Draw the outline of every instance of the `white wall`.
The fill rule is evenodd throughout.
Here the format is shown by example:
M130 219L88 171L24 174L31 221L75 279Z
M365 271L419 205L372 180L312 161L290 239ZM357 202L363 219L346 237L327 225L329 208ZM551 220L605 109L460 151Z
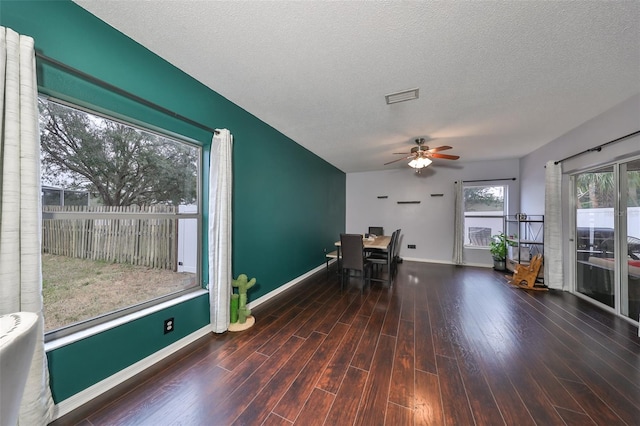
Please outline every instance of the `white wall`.
M403 237L400 254L404 259L446 263L452 263L454 216L454 181L461 180L519 178L519 159L477 162L461 162L432 165L418 175L409 167L384 171L346 174L346 231L354 233L366 233L369 226L383 226L386 234L390 235L395 229L401 228ZM492 259L487 249L465 249L464 260L466 264L492 266ZM509 213L517 212L520 198L519 187L519 180L494 182L509 185ZM398 201L420 201L420 204L397 204ZM417 249L407 249L408 244L415 244ZM432 197L431 194L443 194L443 197ZM377 196L389 196L385 199L378 199Z
M454 208L453 181L460 180L491 179L517 177L518 181L510 182L509 214L523 212L530 215L544 214L544 167L547 161L564 158L640 129L640 94L636 94L625 101L524 157L520 159L473 162L440 163L429 168L418 176L409 167L385 171L347 174L346 232L365 233L370 225L383 226L387 234L398 228L402 228L403 239L400 253L403 258L436 262L451 263L453 247L453 216ZM599 153L590 153L564 163L565 172L598 164L635 153L640 153L640 136L606 147ZM491 258L487 250L465 249L465 263L476 265L492 265ZM407 201L420 200L420 204L397 205L397 201ZM564 197L564 210L568 215L568 197ZM443 193L444 197L430 197L431 193ZM407 249L407 244L415 244L417 249ZM386 195L387 199L376 198Z
M523 213L536 214L544 209L544 167L547 161L557 161L607 142L635 131L640 130L640 94L636 94L625 101L602 114L588 121L535 151L520 160L521 194L520 204ZM621 156L640 151L639 137L631 139L604 147L601 152L588 153L567 161L563 165L563 173L585 168L610 161Z
M556 161L592 148L633 132L640 130L640 94L635 94L625 101L597 116L526 156L520 160L521 185L521 198L520 203L523 213L538 211L544 206L544 167L547 161ZM570 249L573 249L569 241L572 237L571 220L569 175L579 171L625 158L640 155L640 135L605 147L599 152L588 153L563 162L563 186L562 191L563 231L564 273L564 288L568 289L573 281Z

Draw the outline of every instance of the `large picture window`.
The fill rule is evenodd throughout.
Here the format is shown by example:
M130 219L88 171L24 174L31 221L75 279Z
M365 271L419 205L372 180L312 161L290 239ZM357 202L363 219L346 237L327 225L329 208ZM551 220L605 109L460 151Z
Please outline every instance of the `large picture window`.
M507 186L503 185L479 185L477 186L466 186L463 188L464 208L464 245L468 247L476 247L480 248L488 247L491 241L491 236L504 231L504 217L506 213L507 199Z
M92 113L66 106L50 100L40 99L41 176L42 184L42 258L45 331L50 333L73 329L109 319L159 302L199 287L199 258L201 213L199 195L200 150L197 146Z

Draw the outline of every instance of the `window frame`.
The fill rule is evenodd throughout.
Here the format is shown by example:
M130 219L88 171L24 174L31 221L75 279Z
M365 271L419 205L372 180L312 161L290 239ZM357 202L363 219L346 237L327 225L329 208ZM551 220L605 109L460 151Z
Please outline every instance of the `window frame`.
M463 239L463 247L466 249L489 249L491 236L496 234L494 232L490 236L487 245L479 245L467 244L467 239L469 234L468 230L467 221L468 218L487 219L500 219L501 223L501 232L504 233L505 229L504 219L508 212L508 204L509 184L486 184L484 185L475 183L473 184L463 184L463 220L464 218L463 226L464 232L462 237ZM464 193L467 188L487 188L490 187L503 187L503 209L501 214L492 215L484 214L467 215Z
M169 219L186 220L193 219L197 220L196 263L196 285L192 287L154 298L150 300L125 307L46 332L43 340L50 345L55 341L98 327L102 328L107 327L110 322L115 326L119 325L124 317L152 309L157 306L176 301L181 301L190 295L195 297L204 291L204 283L202 273L203 247L202 249L203 209L204 204L202 189L204 150L202 144L185 136L168 131L164 132L155 128L148 127L135 120L128 121L102 111L56 98L39 91L38 96L46 101L51 102L143 131L195 148L197 152L197 175L196 179L197 213L143 213L143 219ZM141 219L142 214L105 212L99 213L73 212L50 212L44 213L41 208L41 220L48 219Z

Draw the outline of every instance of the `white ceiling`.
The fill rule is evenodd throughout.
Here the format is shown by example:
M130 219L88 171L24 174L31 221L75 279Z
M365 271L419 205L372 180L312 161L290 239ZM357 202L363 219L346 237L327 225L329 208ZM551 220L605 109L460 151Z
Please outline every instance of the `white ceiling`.
M580 1L434 2L366 1L107 1L75 0L79 5L343 171L356 172L407 166L402 161L385 167L384 162L399 158L392 153L411 149L414 137L427 137L429 146L449 145L454 148L445 153L460 155L466 161L522 157L640 91L640 1ZM420 99L386 106L384 94L419 87ZM447 160L434 160L434 167L442 166Z

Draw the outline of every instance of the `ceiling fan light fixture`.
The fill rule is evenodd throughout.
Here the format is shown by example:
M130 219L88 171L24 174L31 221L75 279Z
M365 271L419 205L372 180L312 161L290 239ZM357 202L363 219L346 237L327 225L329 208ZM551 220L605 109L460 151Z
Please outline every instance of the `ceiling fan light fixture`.
M421 169L428 166L432 163L432 160L428 158L420 157L418 158L414 158L407 164L411 167L415 169Z
M391 104L412 100L419 98L419 88L411 89L389 94L385 95L386 103Z

